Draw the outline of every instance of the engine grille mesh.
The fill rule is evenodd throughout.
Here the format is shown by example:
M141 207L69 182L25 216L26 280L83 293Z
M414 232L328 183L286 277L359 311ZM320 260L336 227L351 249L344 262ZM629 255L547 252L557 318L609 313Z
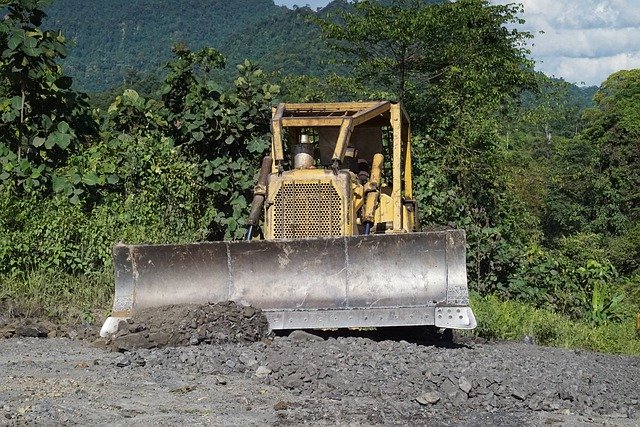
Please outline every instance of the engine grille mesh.
M274 198L274 238L298 238L315 237L338 236L342 234L343 203L339 194L331 183L297 182L299 183L284 183Z

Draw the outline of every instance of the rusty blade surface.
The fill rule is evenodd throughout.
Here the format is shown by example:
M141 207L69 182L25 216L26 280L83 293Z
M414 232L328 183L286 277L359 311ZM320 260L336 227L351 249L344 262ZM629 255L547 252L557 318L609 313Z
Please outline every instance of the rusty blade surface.
M468 304L465 257L465 234L461 229L435 232L291 240L212 242L181 245L118 245L114 247L116 286L113 313L114 317L135 317L136 310L180 303L199 303L231 300L264 309L273 329L297 327L307 328L438 324L439 307L456 307L464 309L448 314L448 322L454 327L475 327L475 321Z

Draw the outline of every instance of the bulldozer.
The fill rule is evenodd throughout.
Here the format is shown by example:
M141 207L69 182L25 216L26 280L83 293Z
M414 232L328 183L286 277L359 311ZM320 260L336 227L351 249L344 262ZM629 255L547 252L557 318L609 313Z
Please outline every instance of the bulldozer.
M101 330L102 337L115 332L119 321L133 317L142 309L174 304L231 301L260 308L266 316L271 330L298 329L374 328L401 326L427 326L445 329L474 329L477 323L469 304L466 270L466 241L464 229L418 232L418 206L413 194L409 117L400 102L381 101L377 102L283 103L273 107L271 123L271 153L263 159L255 188L244 240L185 244L139 245L117 244L113 250L115 274L115 295L112 313Z

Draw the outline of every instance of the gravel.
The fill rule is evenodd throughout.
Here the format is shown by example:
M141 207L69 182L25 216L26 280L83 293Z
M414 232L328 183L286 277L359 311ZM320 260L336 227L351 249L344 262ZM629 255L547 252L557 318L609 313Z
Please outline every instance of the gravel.
M180 307L154 314L174 320L160 324L152 316L126 324L114 339L94 341L64 338L17 337L0 340L0 425L45 424L136 425L189 423L193 425L338 424L401 424L442 426L457 425L640 425L639 400L640 357L610 355L516 343L469 341L455 344L414 340L397 330L395 336L374 334L293 332L289 335L268 336L260 310L230 304ZM162 333L174 338L162 340L148 339ZM132 345L131 334L138 334L139 345Z

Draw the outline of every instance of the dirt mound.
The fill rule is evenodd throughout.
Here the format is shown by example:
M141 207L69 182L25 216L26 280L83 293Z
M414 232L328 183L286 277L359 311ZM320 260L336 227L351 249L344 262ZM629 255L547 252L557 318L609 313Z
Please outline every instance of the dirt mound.
M188 304L141 310L134 318L120 324L116 333L103 343L108 347L117 351L128 351L134 349L140 349L197 345L202 343L211 344L253 342L261 340L268 335L269 331L267 319L260 310L250 306L243 306L230 302L210 303L202 305Z

